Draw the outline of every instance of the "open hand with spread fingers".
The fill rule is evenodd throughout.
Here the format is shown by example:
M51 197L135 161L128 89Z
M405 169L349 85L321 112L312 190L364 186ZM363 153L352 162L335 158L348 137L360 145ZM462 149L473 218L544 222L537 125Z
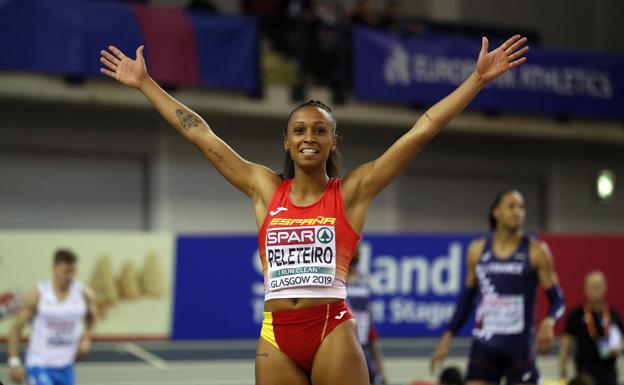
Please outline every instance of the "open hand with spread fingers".
M136 59L132 59L128 57L119 49L112 45L108 47L109 51L105 50L100 51L101 56L100 61L108 68L101 68L100 72L115 79L125 85L135 88L140 88L144 81L149 78L143 56L144 45L139 46L136 51Z
M477 62L475 70L481 77L484 81L488 82L496 78L509 70L518 66L526 61L525 53L529 50L529 46L524 46L528 39L519 35L515 35L506 41L499 47L492 51L488 52L489 42L486 37L482 37L482 45Z

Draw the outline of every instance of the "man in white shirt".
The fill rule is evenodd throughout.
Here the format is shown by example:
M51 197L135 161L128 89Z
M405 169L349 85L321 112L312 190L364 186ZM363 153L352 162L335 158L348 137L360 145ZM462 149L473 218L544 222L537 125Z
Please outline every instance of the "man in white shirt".
M96 310L93 292L74 279L76 271L77 258L70 250L58 250L54 256L52 279L41 282L28 293L24 304L18 312L13 326L10 331L8 341L8 364L10 368L10 378L17 383L22 383L26 374L30 385L75 385L74 364L76 358L86 355L90 349L92 334L96 317ZM19 356L19 346L22 328L30 323L30 337L26 355L25 369ZM83 323L86 327L83 331Z

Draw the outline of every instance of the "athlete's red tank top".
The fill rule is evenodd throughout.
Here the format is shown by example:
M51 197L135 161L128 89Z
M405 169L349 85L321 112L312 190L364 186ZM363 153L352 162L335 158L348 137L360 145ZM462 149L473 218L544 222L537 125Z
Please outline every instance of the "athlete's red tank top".
M286 180L281 183L274 194L258 236L260 255L263 268L265 288L265 300L280 298L346 298L345 283L350 263L358 243L360 236L350 225L346 219L341 192L341 179L331 178L328 182L324 194L316 203L306 206L297 206L290 201L290 192L293 179Z

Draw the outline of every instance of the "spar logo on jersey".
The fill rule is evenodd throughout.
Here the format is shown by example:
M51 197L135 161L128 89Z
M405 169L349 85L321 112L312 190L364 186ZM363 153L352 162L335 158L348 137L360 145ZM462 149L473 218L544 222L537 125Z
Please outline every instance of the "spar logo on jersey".
M316 233L314 228L292 228L288 229L267 230L267 246L282 246L291 245L312 244L316 244ZM333 235L331 235L332 239Z
M337 218L331 217L318 216L313 218L273 218L269 223L270 226L303 226L326 225L335 225Z
M332 242L334 235L333 231L330 228L326 227L322 227L317 230L317 239L318 239L320 243L325 244Z

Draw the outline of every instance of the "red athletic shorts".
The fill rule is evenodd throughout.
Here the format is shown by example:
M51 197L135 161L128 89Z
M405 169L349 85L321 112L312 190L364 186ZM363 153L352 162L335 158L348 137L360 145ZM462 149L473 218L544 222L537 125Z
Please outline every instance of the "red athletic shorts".
M283 352L300 367L306 371L310 371L315 354L324 338L337 326L353 317L345 301L341 300L334 303L298 309L264 312L264 318L261 331L261 337Z

